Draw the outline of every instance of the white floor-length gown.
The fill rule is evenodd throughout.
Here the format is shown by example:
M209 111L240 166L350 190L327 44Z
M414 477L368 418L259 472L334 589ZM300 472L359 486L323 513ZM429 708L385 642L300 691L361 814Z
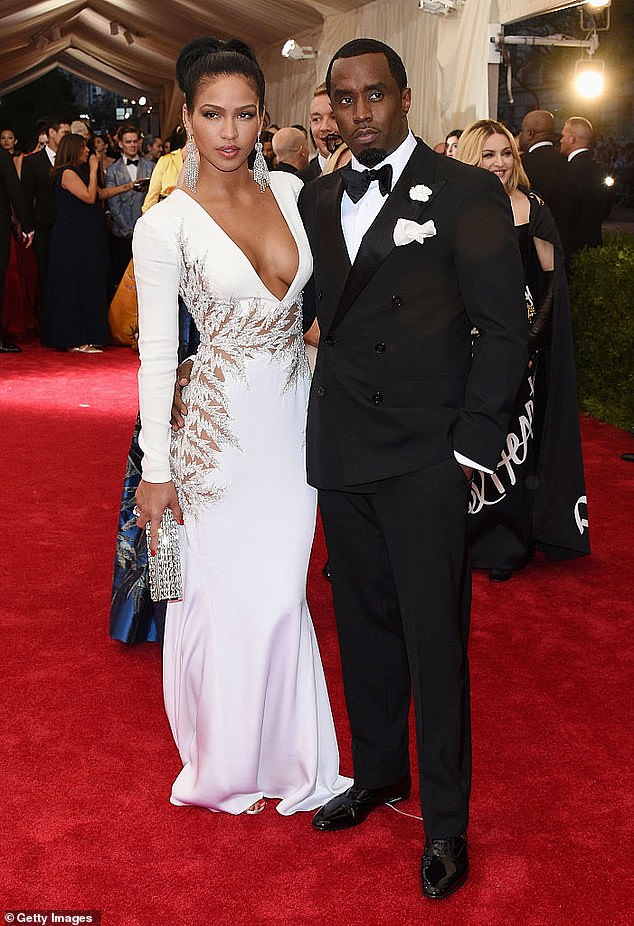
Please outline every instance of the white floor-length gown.
M167 715L184 766L172 787L171 802L239 814L263 796L280 799L277 809L282 815L316 808L351 784L339 775L339 754L319 651L306 601L305 582L315 523L316 496L305 480L305 417L310 376L302 337L301 292L312 271L312 258L296 204L301 181L282 171L271 175L271 188L300 252L298 270L283 301L272 296L240 248L186 191L177 190L138 221L134 238L135 273L138 292L141 366L139 380L144 478L152 482L174 480L185 517L180 536L183 577L183 600L168 603L164 647L164 693ZM171 437L169 422L177 358L179 291L202 337L184 399L188 407L185 428Z

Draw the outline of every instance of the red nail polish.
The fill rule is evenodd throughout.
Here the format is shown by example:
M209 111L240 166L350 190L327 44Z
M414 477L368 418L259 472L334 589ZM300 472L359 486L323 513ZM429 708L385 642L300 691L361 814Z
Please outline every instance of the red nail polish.
M150 555L153 557L157 556L156 555L156 550L150 550Z
M183 526L184 524L184 520L179 520L179 525Z

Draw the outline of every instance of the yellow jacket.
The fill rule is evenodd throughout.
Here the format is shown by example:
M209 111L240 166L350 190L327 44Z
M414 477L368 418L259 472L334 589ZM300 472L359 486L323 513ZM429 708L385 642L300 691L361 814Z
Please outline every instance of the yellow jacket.
M142 207L143 213L170 194L176 187L179 176L183 166L183 149L179 149L160 157L152 173L147 194Z

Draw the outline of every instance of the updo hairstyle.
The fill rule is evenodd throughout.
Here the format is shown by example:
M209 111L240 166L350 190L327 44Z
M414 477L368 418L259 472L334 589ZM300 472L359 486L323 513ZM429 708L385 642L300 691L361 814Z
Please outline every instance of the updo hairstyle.
M191 113L193 106L193 102L201 84L210 78L235 74L242 76L249 80L257 89L260 111L264 110L265 80L252 48L236 39L223 40L208 36L194 39L181 50L176 65L176 75L179 86L185 97L187 108Z

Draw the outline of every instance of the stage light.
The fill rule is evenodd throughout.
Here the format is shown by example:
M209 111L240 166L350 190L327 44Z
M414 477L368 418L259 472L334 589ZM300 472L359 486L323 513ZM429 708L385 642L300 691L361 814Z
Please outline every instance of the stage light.
M292 38L285 42L281 50L282 57L294 60L302 60L315 58L317 54L316 50L311 46L301 46Z
M574 83L576 91L579 95L587 99L595 99L601 95L605 87L604 65L604 61L591 58L586 58L577 61L575 68L575 74Z
M597 10L604 9L611 5L611 0L587 0L586 5L591 9Z
M135 41L135 38L133 34L130 30L125 30L124 34L124 38L128 45L133 45Z
M113 37L119 34L119 25L118 23L113 21L114 22L110 22L110 33Z
M609 175L605 177L603 182L606 187L611 188L615 185L615 177Z
M139 105L144 106L146 105L147 101L147 97L143 95L139 97L138 101Z

